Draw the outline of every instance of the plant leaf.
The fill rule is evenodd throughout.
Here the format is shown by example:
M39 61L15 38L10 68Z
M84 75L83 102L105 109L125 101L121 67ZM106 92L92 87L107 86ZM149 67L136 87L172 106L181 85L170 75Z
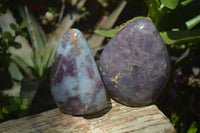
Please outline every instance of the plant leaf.
M198 127L197 123L194 121L193 121L188 130L187 133L197 133Z
M200 23L200 15L199 15L195 17L185 23L188 29L189 30L193 28L195 26Z
M15 31L18 29L16 25L13 23L10 24L11 29L13 29Z
M20 106L21 111L22 110L26 110L28 107L28 106L23 104L21 105Z
M161 18L165 15L170 12L170 9L168 8L164 8L164 6L161 7L162 4L160 0L144 0L144 1L146 4L148 8L148 17L150 17L155 25L158 26L159 23Z
M2 112L5 114L9 114L9 109L8 111L7 107L2 107Z
M179 118L179 117L176 112L172 112L171 117L171 121L173 125L174 126L175 126Z
M140 17L134 17L134 18L127 21L121 25L117 28L116 29L104 30L95 30L94 32L100 35L107 37L113 37L122 29L127 25L132 22L138 19L145 19L152 20L148 17L138 16Z
M14 41L18 42L23 46L19 49L15 49L14 47L9 47L8 51L10 51L8 52L12 54L10 55L17 57L17 60L12 60L19 66L24 66L23 70L29 69L29 67L33 67L33 61L32 59L33 55L33 51L31 47L31 45L29 45L28 40L25 38L21 36L17 36ZM16 30L14 33L14 31L15 30L11 29L10 24L12 23L16 25L17 27L17 33L18 32L21 30L18 28L18 24L17 24L15 19L11 12L8 10L5 15L9 17L6 19L2 19L6 16L1 15L0 18L2 20L3 20L1 25L0 23L0 25L2 29L2 31L7 31L11 33L13 36L14 34L15 33L16 33ZM28 76L32 74L30 73L26 73L26 72L24 73L28 75ZM20 64L21 62L22 64L22 65ZM18 60L19 62L16 61ZM4 24L6 25L3 25ZM24 65L25 64L27 65Z
M14 41L15 39L15 37L9 32L5 32L4 31L3 36L10 41Z
M164 32L160 32L162 38L165 44L174 44L191 43L195 43L200 42L200 30L194 30L192 31L178 31ZM103 36L108 37L113 37L122 29L113 29L109 30L96 30L95 33L96 33Z
M20 105L22 101L20 97L18 95L17 97L13 97L13 101L15 102L12 102L18 105Z
M180 3L182 4L180 5L185 6L194 1L195 0L186 0Z
M23 79L23 76L18 67L14 62L10 62L9 65L8 69L10 74L13 80L14 79L15 80L19 80L19 81Z
M190 43L195 43L200 42L200 30L194 30L190 31L178 31L164 32L160 32L161 35L163 40L166 44L175 44Z
M15 61L18 66L25 72L25 74L31 78L33 76L32 73L31 69L29 68L31 67L29 63L28 65L28 63L24 61L24 59L18 56L14 55L13 56L12 54L11 59Z
M178 3L178 0L161 0L162 4L166 7L170 8L171 9L175 9Z
M20 29L22 29L28 26L28 22L29 21L26 20L22 21L20 25Z
M32 13L29 12L27 7L25 7L26 12L23 8L19 6L19 8L18 8L21 14L21 15L23 18L24 19L29 20L27 21L31 23L28 23L28 28L27 26L29 33L29 34L31 38L31 41L34 49L33 53L34 51L33 60L34 64L34 68L37 72L37 76L38 74L40 78L43 74L43 68L42 57L44 50L44 48L46 44L46 37L42 29L37 21L32 14Z
M25 37L29 34L26 32L20 31L19 34L23 37Z
M44 69L46 69L50 67L52 65L54 56L55 54L56 48L58 44L49 44L52 42L48 43L47 43L45 47L44 54L43 52L43 57L42 61Z
M24 98L22 101L22 104L27 105L30 103L29 99L28 98Z
M17 65L20 66L21 69L25 71L25 72L28 76L32 75L30 70L29 68L34 66L33 61L33 52L29 44L28 45L28 41L24 38L20 36L19 35L16 39L17 42L21 42L19 43L23 45L22 46L20 49L16 49L12 47L9 48L9 52L12 53L11 59L12 58L14 62L16 62Z
M94 32L100 35L107 37L113 37L122 29L112 29L110 30L95 30Z

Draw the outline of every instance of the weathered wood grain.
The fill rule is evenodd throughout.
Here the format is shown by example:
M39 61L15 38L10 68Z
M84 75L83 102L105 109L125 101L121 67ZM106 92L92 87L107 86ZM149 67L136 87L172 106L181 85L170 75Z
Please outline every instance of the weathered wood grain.
M100 112L95 114L82 117L78 116L74 116L68 115L61 113L58 109L54 109L46 112L31 116L15 120L11 120L0 124L0 132L3 133L13 133L13 132L17 133L21 132L26 133L33 132L50 133L50 132L63 133L108 133L106 132L113 133L123 133L128 132L145 133L172 133L176 132L174 128L167 117L154 105L147 106L143 107L128 107L115 102L116 101L111 101L111 102L108 108Z

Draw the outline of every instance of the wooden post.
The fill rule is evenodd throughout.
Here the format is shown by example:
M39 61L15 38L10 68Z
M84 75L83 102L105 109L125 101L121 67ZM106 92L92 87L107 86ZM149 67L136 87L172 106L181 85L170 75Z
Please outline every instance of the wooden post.
M175 133L176 131L173 126L168 119L155 105L151 105L142 107L129 107L119 104L112 100L108 108L102 111L92 115L84 116L77 116L67 115L60 112L59 109L55 109L41 113L36 115L25 117L20 119L12 120L2 123L0 123L0 132L3 133L20 133L18 132L25 133L31 132L38 133L36 132L45 133L76 133L126 133L134 132L137 133Z

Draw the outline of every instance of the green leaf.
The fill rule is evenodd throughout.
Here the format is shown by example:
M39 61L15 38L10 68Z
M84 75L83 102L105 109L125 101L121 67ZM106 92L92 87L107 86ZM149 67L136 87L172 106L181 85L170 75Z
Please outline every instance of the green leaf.
M46 69L50 67L52 65L54 57L56 50L56 48L58 44L53 44L50 42L51 43L47 43L44 50L42 62L43 64L43 68Z
M138 17L134 17L133 19L129 20L120 26L119 27L119 28L107 30L95 30L94 32L100 35L107 37L113 37L122 29L131 22L132 22L138 19L145 19L152 20L148 17L144 17L140 16Z
M15 37L9 32L5 32L3 33L3 37L4 37L10 41L14 41L15 39Z
M198 127L197 123L194 121L193 122L190 126L187 132L188 133L197 133Z
M183 8L180 4L176 9L177 10L170 10L170 12L164 15L160 20L158 25L157 26L158 30L163 32L166 31L172 31L172 29L175 29L184 30L188 29L186 22L192 20L199 15L200 15L200 1L198 0L196 0L194 1L188 5L184 7ZM196 21L195 18L194 20Z
M10 113L8 109L9 108L3 107L2 108L2 112L5 114L9 114Z
M83 12L87 11L86 10L86 7L82 7L81 10Z
M110 30L95 30L94 32L100 35L107 37L113 37L122 29L112 29Z
M27 63L29 62L27 62L22 58L18 56L13 55L12 54L11 59L15 61L19 67L23 70L26 75L30 77L28 78L32 78L33 74L32 76L32 72L30 68L31 68L30 64Z
M167 44L175 44L190 43L195 43L200 42L200 30L194 30L190 31L178 31L166 32L162 32L160 33L164 42Z
M57 11L57 7L48 7L49 12L51 13L55 13Z
M166 7L170 8L171 9L175 9L178 3L178 0L161 0L162 4Z
M30 101L28 98L25 98L22 100L22 104L27 105L31 102Z
M188 31L176 31L164 32L160 32L161 36L163 40L166 44L174 44L191 43L196 43L200 42L200 29L196 30ZM108 30L96 30L95 33L96 33L103 36L108 37L113 37L124 27L131 22L137 19L144 18L146 17L137 17L133 19L128 21L122 26L120 28Z
M41 78L43 74L44 70L43 69L42 57L44 50L44 48L46 44L46 37L42 29L37 21L34 16L30 12L26 12L26 14L22 7L20 7L18 8L24 20L25 19L26 19L32 23L28 23L28 27L27 27L28 29L31 40L31 41L33 48L33 58L34 68L37 72L37 74L36 78Z
M14 31L18 30L17 26L13 23L10 24L11 29L15 30Z
M155 25L157 26L159 23L161 18L165 15L170 12L170 9L168 8L163 8L165 7L161 5L163 4L159 1L161 0L144 0L144 1L146 4L148 8L148 17L150 17Z
M172 112L171 117L171 121L173 125L174 127L179 119L179 115L175 112Z
M29 107L27 105L23 104L21 105L20 106L21 111L22 110L25 110Z
M31 101L27 98L25 98L22 100L22 104L20 106L21 111L22 110L26 110L27 109L30 102Z
M186 0L180 3L182 4L180 5L185 6L194 1L195 0Z
M13 98L14 103L20 105L21 103L22 102L20 97L18 96Z
M20 25L20 29L26 28L28 26L28 22L29 21L26 20L22 21Z
M191 43L199 43L200 41L200 30L193 30L191 31L178 31L164 32L160 32L160 34L165 44L174 44ZM110 30L96 30L95 33L96 33L103 36L108 37L114 37L116 33L117 34L120 30L121 29L112 29Z
M19 34L23 37L25 37L29 34L26 32L20 31Z
M10 61L8 69L10 74L12 78L12 79L20 81L23 79L23 76L19 69L19 67L15 64L17 63L11 62Z
M195 26L200 23L200 15L199 15L195 17L185 23L188 29L189 30L193 28Z

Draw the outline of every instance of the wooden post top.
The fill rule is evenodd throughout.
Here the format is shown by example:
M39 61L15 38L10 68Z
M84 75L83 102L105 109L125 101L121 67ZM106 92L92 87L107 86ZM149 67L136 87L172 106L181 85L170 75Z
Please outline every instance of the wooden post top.
M31 132L38 133L36 132L45 133L92 133L128 133L132 132L137 133L175 133L176 131L173 126L168 119L155 105L151 105L142 107L128 107L120 104L112 100L111 101L108 108L102 111L95 114L84 116L77 116L67 115L60 112L59 109L55 109L48 111L35 115L22 118L14 120L10 120L0 124L0 132L3 133L14 133L12 132L19 133L27 133Z

